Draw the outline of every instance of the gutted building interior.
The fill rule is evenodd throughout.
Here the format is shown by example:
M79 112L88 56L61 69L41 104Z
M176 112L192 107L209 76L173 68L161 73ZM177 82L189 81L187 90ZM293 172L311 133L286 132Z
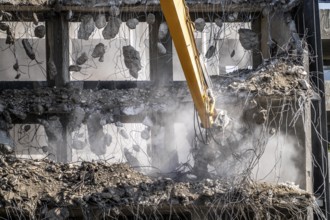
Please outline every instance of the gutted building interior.
M165 10L164 3L155 0L0 0L0 217L6 219L231 219L328 219L329 202L325 95L318 7L317 1L283 0L185 0L186 12ZM207 81L208 90L216 109L215 126L207 127L200 112L194 94L199 94L198 88L190 86L196 75L184 69L188 62L200 62L203 67L202 80ZM191 44L180 44L179 32L174 32L169 20L176 13L194 28L192 37L197 49L194 59L181 54ZM183 0L173 0L176 6ZM178 23L179 30L185 28Z

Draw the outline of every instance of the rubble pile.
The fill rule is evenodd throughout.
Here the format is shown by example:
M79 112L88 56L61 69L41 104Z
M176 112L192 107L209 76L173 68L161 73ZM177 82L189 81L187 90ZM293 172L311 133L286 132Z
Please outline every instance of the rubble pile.
M79 165L75 164L56 164L49 160L24 160L13 157L3 157L0 161L0 209L6 209L11 215L10 208L16 209L16 213L42 217L58 214L68 217L73 207L80 207L87 212L93 208L98 208L105 213L110 210L119 210L134 206L138 207L153 207L196 206L208 206L208 209L233 209L242 206L242 210L249 207L255 216L266 216L271 208L282 215L291 214L285 207L287 207L299 214L306 213L307 208L312 207L316 199L310 194L291 184L281 184L276 186L265 184L246 184L235 187L228 183L208 179L197 182L175 182L171 179L167 178L152 179L132 169L126 164L116 164L110 165L105 162L84 162Z
M242 70L231 73L229 76L225 76L225 80L220 77L213 77L213 79L216 90L218 90L224 87L232 93L246 93L257 96L280 96L278 97L286 96L288 97L298 95L308 94L312 92L312 86L308 82L308 75L303 66L291 64L276 60L272 60L269 64L261 66L258 70L254 71L250 70Z

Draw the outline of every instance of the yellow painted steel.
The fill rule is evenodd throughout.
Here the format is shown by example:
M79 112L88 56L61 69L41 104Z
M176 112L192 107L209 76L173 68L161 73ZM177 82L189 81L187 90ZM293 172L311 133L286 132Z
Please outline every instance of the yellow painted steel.
M199 57L199 52L198 52L194 37L194 27L189 15L189 12L184 0L160 0L161 7L168 26L182 66L188 86L203 127L207 128L211 127L216 116L216 112L214 106L214 99L209 94L209 89L203 74L203 69Z

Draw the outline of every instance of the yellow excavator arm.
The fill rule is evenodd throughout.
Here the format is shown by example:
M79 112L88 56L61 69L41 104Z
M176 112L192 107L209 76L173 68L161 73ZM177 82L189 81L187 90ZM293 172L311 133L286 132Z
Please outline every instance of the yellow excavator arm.
M162 11L164 15L180 60L191 95L201 121L203 128L210 128L215 122L217 115L215 107L215 102L210 85L209 85L203 62L201 63L194 36L194 26L190 18L189 12L184 0L160 0Z

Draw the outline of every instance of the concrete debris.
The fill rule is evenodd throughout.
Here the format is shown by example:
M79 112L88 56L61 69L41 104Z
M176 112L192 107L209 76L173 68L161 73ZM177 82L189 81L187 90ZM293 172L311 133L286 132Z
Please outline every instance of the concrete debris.
M241 77L240 79L237 78L232 80L234 81L228 85L228 89L234 92L250 92L259 96L271 96L278 95L287 96L294 95L300 93L305 93L309 94L312 93L311 88L308 84L306 80L307 74L305 74L304 68L301 66L289 64L289 65L274 59L274 63L262 68L248 76L243 82Z
M80 72L82 68L80 66L76 65L70 65L69 67L69 71L72 72Z
M238 17L238 12L234 12L234 13L227 14L229 15L227 17L229 22L232 22L237 21Z
M119 127L118 129L118 133L125 139L129 139L129 136L125 128Z
M123 123L122 123L118 121L116 123L115 121L115 126L119 128L120 128L124 127Z
M105 49L106 49L103 43L100 43L96 45L93 51L91 56L94 58L99 58L100 63L101 62L103 58L105 53Z
M0 155L6 155L13 154L15 152L15 148L7 144L2 144L1 142L0 147Z
M10 29L8 24L4 23L5 22L0 22L0 30L2 31L6 31L6 32Z
M249 183L234 185L229 182L208 179L199 181L176 182L169 178L162 178L152 179L134 170L126 164L118 164L110 165L105 162L83 162L79 165L71 164L59 164L46 160L20 160L9 155L0 159L0 202L3 209L20 208L20 218L24 215L28 218L39 216L44 219L67 219L73 215L70 211L72 207L83 211L85 217L90 211L95 215L98 211L102 217L106 216L117 219L121 216L126 219L123 210L127 207L138 207L146 215L145 208L159 206L171 209L175 204L188 209L208 206L207 211L221 209L218 202L214 207L214 201L225 201L225 204L237 203L237 199L247 207L258 207L253 214L264 219L270 215L269 209L277 213L292 213L284 207L294 208L294 215L301 216L306 208L317 209L316 200L313 195L291 184L284 184L274 185L263 183ZM139 162L130 151L124 148L125 155L134 165L139 166ZM4 217L10 219L15 218L15 212L4 212ZM236 217L245 213L239 213L236 205L231 211L229 206L227 212L235 211ZM139 211L132 210L134 216L139 216ZM290 216L290 219L300 219L295 216ZM113 209L118 211L113 213Z
M204 28L205 28L206 24L205 20L202 18L197 18L194 23L195 25L195 27L196 31L201 32L203 32Z
M88 40L91 35L94 31L95 29L95 25L94 20L92 15L83 15L81 18L81 23L78 32L78 39L81 39Z
M37 26L39 22L39 20L37 14L34 12L33 11L32 17L34 25L36 25Z
M153 13L149 13L147 16L146 20L147 24L154 24L156 20L156 18L154 14Z
M214 20L215 24L220 28L222 28L223 24L223 23L222 19L217 18L217 19Z
M120 9L118 7L114 6L112 6L109 10L109 15L113 17L116 17L120 15Z
M105 27L107 23L105 14L97 14L95 18L95 26L99 29L101 29Z
M307 76L307 72L305 70L303 66L289 66L287 72L289 74L296 74L297 77L303 77Z
M22 39L22 44L27 56L32 60L35 60L36 56L32 46L28 39Z
M150 117L147 116L143 119L142 124L149 127L152 127L154 123L152 121L150 118Z
M69 10L66 15L66 20L69 21L72 19L74 14L72 10Z
M144 129L141 133L141 138L145 140L149 140L150 138L150 130L148 129Z
M137 115L145 111L145 106L146 105L142 104L138 106L132 106L126 107L122 109L122 113L125 115Z
M76 63L78 65L82 65L86 63L88 59L87 53L85 52L84 52L77 58ZM97 50L101 50L101 52L100 53L100 51L95 52L98 54L101 54L101 53L102 51L103 52L101 49L97 49ZM98 56L96 57L101 57L99 56ZM102 54L103 55L105 53Z
M5 43L9 45L13 45L15 43L15 39L11 31L9 30L7 30L7 34Z
M259 110L259 111L254 113L253 115L253 119L254 119L256 124L261 125L259 124L264 124L266 121L268 117L267 116L267 110L263 109Z
M158 42L157 45L158 53L162 55L165 55L167 51L164 45L160 42Z
M158 38L159 40L163 40L167 35L169 30L166 22L162 22L160 25L158 33Z
M299 79L299 83L301 86L303 90L307 90L311 88L309 84L306 79Z
M110 17L108 22L106 26L102 32L104 39L111 39L115 37L119 32L120 27L122 22L120 18L114 17Z
M129 45L130 46L125 46L123 47L123 51L124 61L125 65L129 70L130 75L136 79L138 78L139 74L139 72L142 68L141 64L141 60L139 52Z
M104 142L106 146L110 146L112 142L112 136L110 134L106 134L105 133Z
M139 22L136 18L133 18L129 19L126 23L126 24L129 29L135 29L136 27L139 23Z
M208 48L206 55L205 53L205 58L209 59L213 57L215 53L216 49L216 46L212 45Z
M40 25L36 27L34 31L34 35L39 38L43 38L45 36L46 32L45 26L44 25Z
M239 32L239 40L243 48L247 50L251 50L256 48L258 46L259 42L258 35L253 31L249 29L239 29L238 34Z
M135 144L132 146L132 149L136 152L140 152L141 149L139 145Z
M128 163L133 167L139 167L140 165L140 163L138 159L126 148L124 148L124 155Z

